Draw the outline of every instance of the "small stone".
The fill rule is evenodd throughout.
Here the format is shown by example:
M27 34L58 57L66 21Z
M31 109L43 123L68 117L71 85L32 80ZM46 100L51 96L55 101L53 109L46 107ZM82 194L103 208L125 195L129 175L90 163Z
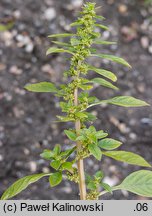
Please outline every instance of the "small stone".
M29 124L32 124L33 122L32 118L28 117L26 119L25 117L25 122Z
M14 17L17 19L19 19L21 16L21 12L19 10L15 10L13 13Z
M145 87L144 84L139 84L137 87L139 92L142 93L146 92L145 91Z
M32 52L34 48L34 45L31 41L30 43L26 45L25 50L27 53L32 53Z
M25 148L23 150L25 155L29 155L30 153L29 149Z
M0 141L0 147L4 146L3 145L2 141Z
M82 0L72 0L71 4L73 7L74 8L80 8L82 6L83 2Z
M151 55L152 53L152 45L150 46L149 46L148 50Z
M135 140L137 139L137 135L134 133L130 133L129 135L130 139Z
M54 71L50 65L48 64L46 64L42 66L42 72L47 73L49 73L51 76L54 72Z
M1 63L0 64L0 71L2 71L6 69L6 65Z
M53 7L49 7L51 8L46 9L44 13L44 17L45 19L50 21L54 19L56 16L56 12L54 8Z
M12 99L12 95L10 93L6 92L3 93L5 94L3 94L5 99L8 101L11 101Z
M128 7L124 4L120 4L118 7L118 9L119 13L124 14L126 14L127 10L128 12Z
M29 167L31 172L36 172L37 168L37 166L36 162L32 161L29 162Z
M23 71L21 70L23 69L19 69L16 65L15 65L11 66L11 67L9 71L11 73L15 75L21 75Z
M0 154L0 162L3 161L4 158L3 155Z
M72 191L71 187L64 187L60 189L62 190L61 191L67 194L70 194Z
M152 126L152 119L148 118L142 118L141 121L142 124L148 125Z
M103 183L104 182L111 186L115 186L119 181L120 180L116 177L111 178L107 176L103 179Z
M18 107L13 107L13 112L15 117L18 118L22 117L24 115L24 111L19 109Z
M42 170L42 172L47 173L51 172L49 171L51 170L47 167L43 167Z
M147 49L149 45L149 41L148 37L144 36L140 38L142 39L140 40L141 44L144 49Z
M121 190L122 194L126 197L130 196L129 195L128 191L124 190Z

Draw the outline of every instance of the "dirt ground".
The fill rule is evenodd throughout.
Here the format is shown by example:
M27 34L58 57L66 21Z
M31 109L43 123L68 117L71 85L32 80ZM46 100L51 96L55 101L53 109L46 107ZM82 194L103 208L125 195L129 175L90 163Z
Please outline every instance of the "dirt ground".
M48 163L40 158L39 154L46 148L51 148L57 143L64 144L67 140L62 131L72 124L55 123L55 116L61 114L59 107L59 101L53 96L49 94L35 93L26 92L23 88L25 84L32 82L43 81L50 81L58 83L62 82L62 72L68 67L68 63L63 55L45 56L46 49L52 44L46 35L58 32L70 31L69 25L76 17L83 0L43 0L45 1L37 0L0 0L0 18L4 17L13 16L17 18L14 26L10 31L0 33L0 195L12 183L19 178L29 174L43 172L51 171ZM143 1L135 0L108 0L106 1L96 0L97 5L102 5L98 12L99 15L103 15L106 19L103 23L110 26L110 32L103 31L103 39L117 41L119 44L98 48L98 52L105 52L124 57L133 67L129 70L121 66L97 59L89 60L94 64L105 68L111 70L117 74L118 78L118 86L122 92L116 92L100 87L91 92L99 98L106 98L118 95L131 95L144 100L152 105L152 12L152 6L144 6ZM121 149L130 151L140 154L152 164L152 107L134 108L123 108L109 105L102 107L100 106L90 109L97 114L98 119L95 123L96 129L102 129L108 132L112 138L119 139L124 143ZM79 199L77 184L64 181L57 188L50 188L48 180L44 178L21 193L14 199L41 199L45 200L56 199ZM145 168L120 163L108 158L103 157L102 161L99 163L92 158L85 162L85 169L92 174L99 169L103 170L105 174L105 181L111 185L119 184L128 174L136 170ZM141 199L143 198L124 191L116 192L112 195L105 195L101 199Z

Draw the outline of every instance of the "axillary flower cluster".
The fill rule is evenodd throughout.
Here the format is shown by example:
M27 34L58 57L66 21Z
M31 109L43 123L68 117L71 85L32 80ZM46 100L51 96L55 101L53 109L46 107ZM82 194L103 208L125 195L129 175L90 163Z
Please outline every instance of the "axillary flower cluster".
M93 124L97 117L87 110L91 107L102 104L112 104L117 106L130 107L137 107L146 106L150 105L143 101L130 96L118 96L105 100L101 100L94 96L90 96L90 91L88 91L94 87L94 84L115 90L119 88L113 83L117 81L116 75L112 72L108 70L90 65L88 59L91 57L96 57L117 63L127 67L131 67L124 59L110 54L98 53L94 46L95 45L110 45L115 43L113 42L102 40L101 34L99 30L108 30L107 26L100 24L104 17L96 15L96 8L95 3L91 3L87 2L83 7L79 18L70 25L76 29L76 33L63 33L50 35L49 38L70 38L69 43L60 40L52 41L55 45L47 50L47 55L54 53L67 53L72 56L69 60L70 64L69 70L65 71L64 76L69 80L67 84L56 85L50 82L42 82L33 84L29 84L24 87L29 91L36 92L43 92L54 93L56 97L60 97L60 107L64 115L57 117L59 122L73 122L75 127L64 130L65 135L69 138L71 144L69 148L65 150L58 144L51 150L45 149L40 156L44 159L50 161L50 167L54 170L50 173L43 173L27 176L18 180L5 191L1 199L8 199L13 197L33 183L44 177L48 177L51 187L53 187L61 183L64 177L71 181L78 184L79 186L80 199L84 200L87 199L95 200L106 193L112 193L113 191L121 189L129 191L142 196L152 197L152 172L148 170L142 170L134 172L124 179L124 181L119 185L112 187L104 182L104 173L100 170L98 171L92 176L86 173L83 164L84 159L93 156L100 162L103 156L112 158L112 159L130 164L148 167L152 166L143 158L139 155L126 151L120 151L114 150L123 144L119 141L114 139L108 138L108 133L101 130L97 131ZM87 75L91 70L99 76L92 79L87 79Z

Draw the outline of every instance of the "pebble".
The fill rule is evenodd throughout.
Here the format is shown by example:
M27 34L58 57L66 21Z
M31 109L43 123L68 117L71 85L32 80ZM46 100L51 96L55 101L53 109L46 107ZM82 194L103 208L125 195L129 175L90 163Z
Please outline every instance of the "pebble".
M62 187L60 190L65 193L68 194L70 194L72 192L72 188L70 187Z
M0 64L0 71L2 71L6 69L6 65L1 63Z
M28 117L26 119L25 117L25 122L29 124L32 124L33 122L32 118Z
M34 49L34 45L30 37L27 35L18 34L16 37L17 43L18 41L17 46L20 47L25 47L25 51L28 53L32 53L33 49Z
M142 39L140 41L143 48L146 49L149 47L149 41L148 37L144 36L140 38Z
M49 173L50 171L51 170L47 167L43 167L42 170L43 173Z
M37 168L37 165L35 161L30 161L29 164L28 164L31 172L36 172Z
M47 73L51 75L54 74L54 70L53 69L49 64L44 64L46 65L43 65L41 69L43 71L41 72Z
M104 176L103 182L104 182L111 186L115 186L119 181L120 180L116 177L111 178L107 176L105 178Z
M11 101L12 99L12 95L10 93L6 92L5 91L3 95L6 100L7 101Z
M53 20L56 16L56 12L54 8L52 7L48 8L47 8L44 13L44 17L45 19L50 21Z
M25 95L26 93L27 92L23 89L21 89L17 87L17 88L14 89L14 92L17 94L21 95Z
M17 107L13 107L13 112L15 117L17 118L21 118L24 114L24 110L21 110Z
M124 4L120 4L118 7L118 9L119 13L124 14L126 14L127 10L128 12L128 7Z
M3 155L0 154L0 162L3 161L4 158Z
M129 134L130 139L135 140L137 140L137 135L136 134L132 132L132 133Z
M23 151L25 155L29 155L30 154L30 150L26 148L24 148Z
M25 47L25 51L28 53L32 53L32 52L34 48L34 44L32 43L31 43L27 44L27 46Z
M3 145L2 141L0 141L0 147L4 146Z
M79 8L82 6L83 2L83 0L72 0L71 3L72 9Z
M152 45L150 45L148 49L149 53L152 54Z
M148 118L142 118L141 121L142 124L144 124L152 126L152 119Z
M9 70L10 73L16 75L21 75L23 71L21 71L23 70L19 68L15 65L11 66L11 68Z

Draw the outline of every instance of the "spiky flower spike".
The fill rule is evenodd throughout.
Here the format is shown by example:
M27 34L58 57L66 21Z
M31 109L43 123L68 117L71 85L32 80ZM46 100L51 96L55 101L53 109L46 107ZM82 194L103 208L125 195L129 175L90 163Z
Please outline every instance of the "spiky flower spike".
M97 27L103 30L108 29L107 27L96 22L105 19L101 16L97 16L95 10L95 3L88 3L83 6L80 19L71 24L71 26L76 26L76 33L67 33L51 35L48 37L53 38L71 37L69 43L65 43L60 41L51 41L60 47L52 47L48 49L47 54L64 52L72 55L70 62L70 69L64 73L68 77L69 83L57 86L49 82L43 82L35 84L26 85L25 88L30 91L37 92L50 92L55 93L56 96L61 98L60 105L62 112L66 114L62 116L57 116L59 121L66 122L72 121L75 125L75 127L64 131L65 133L72 143L72 147L67 150L63 151L60 145L56 145L53 150L44 150L40 157L50 161L50 166L54 169L54 173L41 174L37 174L25 177L17 181L4 192L2 199L7 199L13 197L24 189L30 184L37 181L44 176L49 176L50 185L53 187L59 184L62 180L63 173L65 173L68 179L69 180L79 184L80 195L80 199L98 199L98 197L108 192L112 193L113 190L124 189L143 196L152 196L152 171L142 170L135 172L130 175L118 186L112 187L103 182L103 172L99 170L93 177L85 173L84 170L83 160L93 155L96 159L100 161L103 155L119 161L141 166L150 167L152 166L140 156L134 153L123 151L116 151L114 150L123 144L119 141L106 137L109 135L102 130L97 131L93 125L87 127L86 124L88 122L92 123L96 118L94 115L88 112L88 108L97 105L104 103L127 107L132 107L147 106L147 103L129 96L119 96L109 99L101 101L95 97L89 96L89 91L96 83L102 86L116 90L119 89L110 81L115 82L117 79L116 75L110 71L92 66L87 63L87 59L91 57L97 57L105 59L130 67L130 65L123 59L119 57L103 53L97 54L93 46L96 44L106 45L113 44L113 42L105 41L101 40L101 34L95 31ZM92 70L100 76L91 80L86 79L87 75ZM75 153L75 157L71 160L71 154ZM77 168L75 168L75 163L77 164Z

